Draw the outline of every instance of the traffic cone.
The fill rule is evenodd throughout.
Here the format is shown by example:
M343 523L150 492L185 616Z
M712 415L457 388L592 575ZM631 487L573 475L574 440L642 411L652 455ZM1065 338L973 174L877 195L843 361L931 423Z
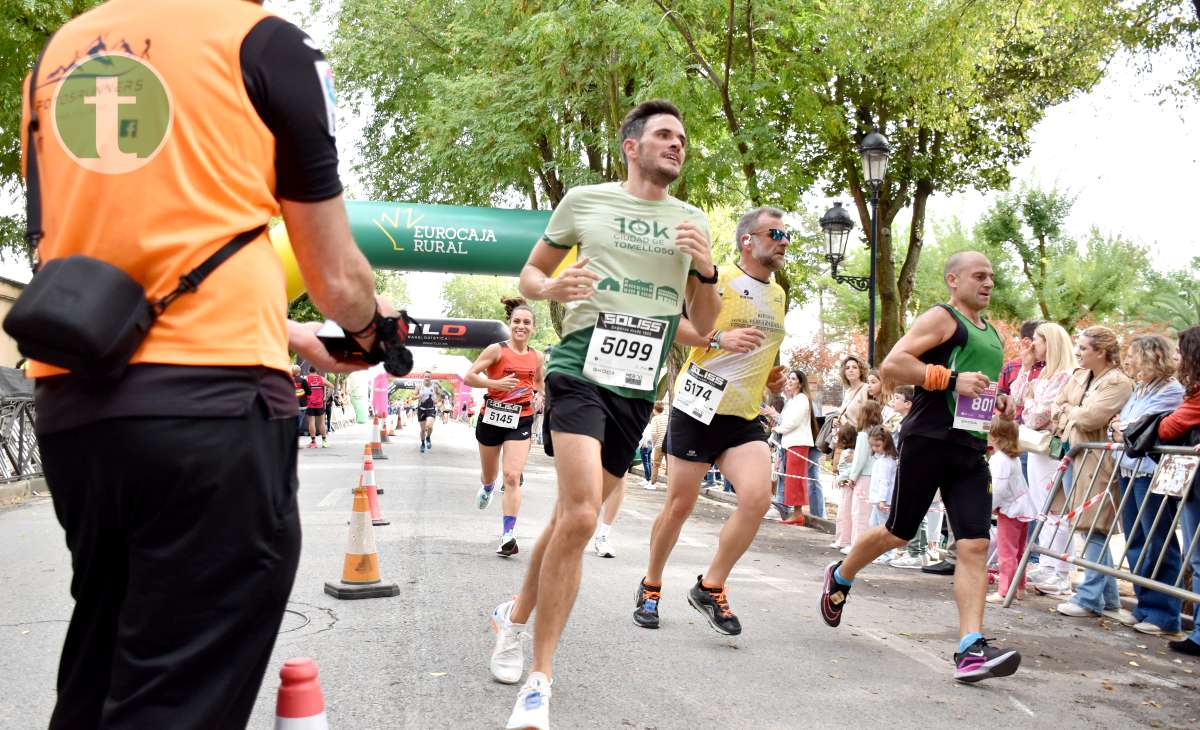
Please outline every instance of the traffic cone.
M380 460L388 459L383 453L381 446L381 441L379 417L377 416L373 420L371 445L373 458Z
M371 517L372 526L380 526L389 525L390 522L382 518L377 493L375 472L372 459L368 451L364 456L363 470L359 482L359 487L366 490Z
M369 459L373 461L372 454L372 447L369 443L364 446L364 466ZM377 495L384 495L384 488L377 484L375 490ZM360 477L359 486L365 486L362 482Z
M281 684L278 691L275 730L328 730L323 696L318 680L318 670L313 659L306 657L287 659L280 671Z
M396 583L382 583L366 488L359 487L354 489L354 501L350 524L348 543L340 582L326 582L324 588L325 593L335 598L345 600L398 596L400 591Z
M389 434L390 436L390 431L389 424L390 416L385 414L381 419L381 443L390 443Z

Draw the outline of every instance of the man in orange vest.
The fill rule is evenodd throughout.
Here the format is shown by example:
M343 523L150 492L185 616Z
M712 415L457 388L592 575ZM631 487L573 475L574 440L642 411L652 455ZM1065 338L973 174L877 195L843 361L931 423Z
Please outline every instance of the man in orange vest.
M243 728L255 701L294 578L300 549L295 443L297 394L289 376L289 348L323 371L346 371L362 365L335 361L315 337L315 327L287 322L284 268L261 231L157 319L121 377L99 381L34 362L39 443L56 513L72 555L75 608L62 650L51 728ZM258 229L282 213L312 302L369 348L381 316L395 313L374 298L373 272L351 239L337 173L332 76L324 57L305 33L254 3L243 0L112 0L66 23L48 43L34 79L25 86L24 118L29 121L31 88L39 122L33 128L44 234L36 251L42 263L77 254L105 261L136 280L154 300L172 291L180 277L241 233Z

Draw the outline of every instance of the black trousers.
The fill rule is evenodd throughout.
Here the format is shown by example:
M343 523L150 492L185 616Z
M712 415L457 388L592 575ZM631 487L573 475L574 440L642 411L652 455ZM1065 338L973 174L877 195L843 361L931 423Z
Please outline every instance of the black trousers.
M246 418L129 418L109 420L39 437L45 474L73 561L71 591L76 603L62 651L57 683L58 697L50 729L244 728L257 696L294 579L300 548L300 529L296 495L296 419L269 420L262 407Z

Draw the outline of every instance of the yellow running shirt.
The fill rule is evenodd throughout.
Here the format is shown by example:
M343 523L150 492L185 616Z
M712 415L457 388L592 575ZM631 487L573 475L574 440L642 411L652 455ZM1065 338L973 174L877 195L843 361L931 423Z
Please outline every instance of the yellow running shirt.
M717 286L722 305L714 329L724 332L736 329L753 327L763 331L765 338L761 346L747 353L710 349L706 347L693 347L676 381L676 393L681 386L689 365L693 363L729 381L716 412L720 415L732 415L751 420L758 417L764 389L784 337L785 292L775 281L764 282L744 273L737 265L721 271Z

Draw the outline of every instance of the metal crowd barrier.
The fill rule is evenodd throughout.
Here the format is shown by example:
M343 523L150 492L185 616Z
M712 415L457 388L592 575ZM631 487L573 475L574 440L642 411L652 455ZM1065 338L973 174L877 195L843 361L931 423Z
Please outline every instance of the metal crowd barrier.
M34 429L35 419L34 403L31 397L13 396L0 399L0 483L22 480L42 475L42 464Z
M1195 605L1200 604L1200 594L1190 589L1185 581L1191 557L1200 547L1200 519L1192 535L1182 535L1181 524L1185 508L1191 499L1191 509L1200 509L1200 492L1194 495L1200 476L1184 480L1179 476L1183 473L1174 467L1164 468L1168 462L1167 456L1200 456L1193 447L1160 447L1151 452L1159 457L1150 487L1138 508L1138 515L1132 528L1135 534L1141 529L1143 515L1153 514L1153 521L1135 565L1129 565L1129 540L1127 535L1119 555L1109 552L1115 537L1122 534L1121 513L1134 493L1131 487L1122 494L1119 489L1120 463L1124 443L1084 443L1072 446L1054 474L1051 490L1042 508L1003 603L1008 608L1013 601L1033 555L1046 556L1172 596ZM1179 549L1181 560L1178 577L1171 581L1156 579L1172 544ZM1111 553L1113 567L1083 557L1089 542L1100 535L1104 541L1096 559ZM1048 548L1038 544L1044 530L1066 530L1066 549L1052 550L1056 541L1051 539ZM1160 525L1170 523L1159 554L1150 556L1150 537L1158 533ZM1106 531L1099 524L1105 503L1114 511L1111 524ZM1091 467L1106 459L1112 463L1108 479L1099 479L1105 469ZM1092 474L1085 485L1075 478L1071 484L1066 478L1069 468L1073 475ZM1156 485L1175 488L1174 494L1155 493ZM1156 496L1162 497L1157 509L1148 508ZM1063 498L1060 508L1052 508L1060 494ZM1152 570L1144 570L1150 560L1154 561Z

